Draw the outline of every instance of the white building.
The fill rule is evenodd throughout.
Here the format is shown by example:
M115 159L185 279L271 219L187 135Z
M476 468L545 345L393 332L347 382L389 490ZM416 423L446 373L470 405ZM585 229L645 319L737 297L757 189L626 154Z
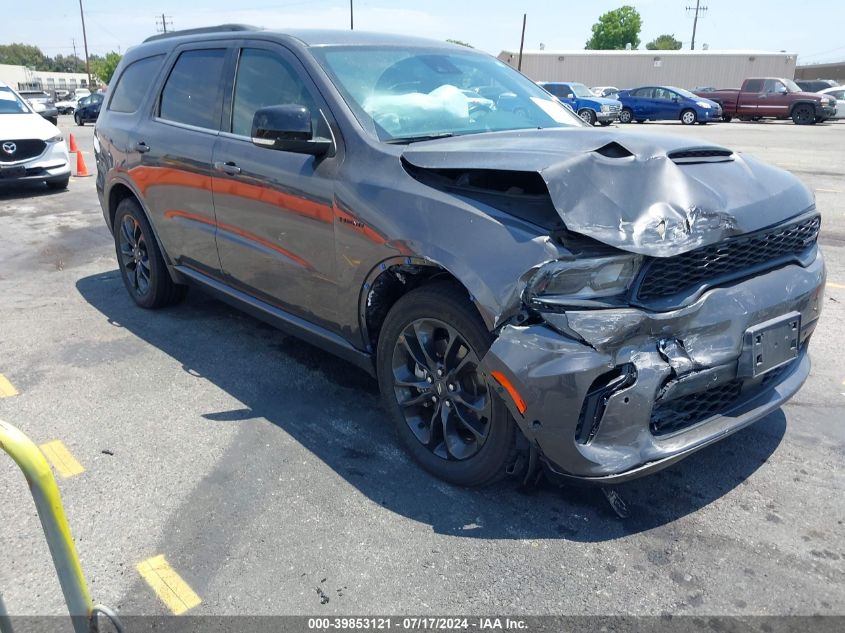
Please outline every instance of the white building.
M0 64L0 80L12 87L19 90L44 90L49 92L56 90L72 90L83 87L88 88L88 76L84 73L77 73L42 71L32 70L24 66Z
M589 86L610 85L624 89L648 84L667 85L688 88L708 86L718 88L739 88L745 77L766 76L792 78L795 72L796 53L743 50L580 50L529 50L522 53L522 72L535 81L571 81L584 83ZM518 51L504 50L497 57L515 68L518 64Z

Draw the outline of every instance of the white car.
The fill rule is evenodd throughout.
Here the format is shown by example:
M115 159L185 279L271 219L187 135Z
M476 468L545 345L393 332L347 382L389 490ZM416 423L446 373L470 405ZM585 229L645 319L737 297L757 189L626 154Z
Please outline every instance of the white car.
M63 189L67 187L71 173L68 150L62 134L59 129L34 111L30 105L9 86L0 81L0 183L15 182L45 182L50 189Z
M618 99L619 89L613 86L597 86L590 89L596 96L601 97L616 99Z
M830 95L836 99L836 113L833 118L836 119L841 119L845 118L845 86L837 86L829 88L820 91L820 94Z
M58 101L55 104L59 114L73 114L76 109L78 105L79 98L73 98L73 97L66 100Z

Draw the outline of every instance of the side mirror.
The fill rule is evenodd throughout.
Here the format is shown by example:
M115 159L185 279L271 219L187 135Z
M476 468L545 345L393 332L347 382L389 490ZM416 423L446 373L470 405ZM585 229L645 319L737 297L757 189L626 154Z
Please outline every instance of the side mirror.
M255 145L265 148L319 156L327 153L332 145L331 139L321 138L315 138L313 134L311 113L306 107L295 104L286 104L261 108L254 113L251 135L252 141Z
M674 103L678 103L680 100L681 99L677 96L672 96L671 99Z
M575 97L574 93L567 93L565 98L570 99L574 99Z
M775 92L779 94L786 94L787 90L785 86L781 85L780 85L776 87Z

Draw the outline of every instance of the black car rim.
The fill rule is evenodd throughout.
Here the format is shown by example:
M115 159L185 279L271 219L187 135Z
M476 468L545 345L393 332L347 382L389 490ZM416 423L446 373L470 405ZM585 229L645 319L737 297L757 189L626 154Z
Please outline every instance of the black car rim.
M122 265L126 273L126 277L136 293L140 296L145 295L149 289L150 283L150 263L146 240L138 221L130 215L125 215L122 221L119 234L119 248Z
M453 327L434 319L418 319L407 325L395 343L392 361L392 366L395 396L406 423L418 441L434 454L442 459L458 461L467 459L478 453L489 437L492 403L486 384L478 369L479 359L476 353Z

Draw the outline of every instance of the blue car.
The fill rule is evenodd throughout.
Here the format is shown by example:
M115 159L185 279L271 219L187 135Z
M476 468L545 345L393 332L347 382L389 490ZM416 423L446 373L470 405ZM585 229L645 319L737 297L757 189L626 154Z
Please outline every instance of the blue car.
M87 122L96 122L100 112L105 96L100 93L95 93L79 100L77 107L74 113L74 119L77 125L82 126Z
M604 126L608 125L619 118L621 108L620 102L615 99L596 96L593 92L582 83L568 82L539 82L539 85L549 92L565 105L569 106L588 124L593 125L597 122Z
M647 120L680 120L684 125L703 124L722 119L722 109L718 103L698 96L686 90L670 86L646 86L619 92L619 98L622 108L619 117L620 122L627 123L634 121L641 123Z

